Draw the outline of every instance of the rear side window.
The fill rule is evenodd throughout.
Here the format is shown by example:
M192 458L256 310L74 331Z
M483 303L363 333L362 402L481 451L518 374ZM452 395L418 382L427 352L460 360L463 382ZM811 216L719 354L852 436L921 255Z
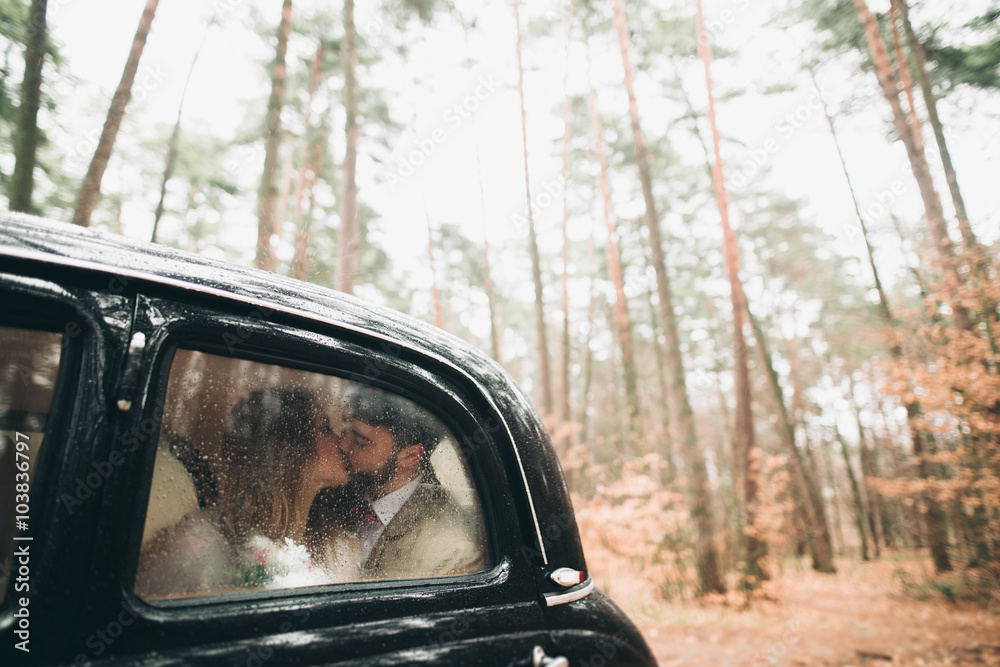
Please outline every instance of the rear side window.
M10 579L18 572L13 557L18 538L27 537L33 520L32 486L55 391L62 353L62 335L29 329L0 326L0 556L2 560L0 571L0 604L4 600Z
M449 576L478 572L490 566L481 505L470 471L453 434L432 412L399 394L338 377L188 350L177 350L171 367L134 588L142 599L157 600L265 589L278 589L373 580Z

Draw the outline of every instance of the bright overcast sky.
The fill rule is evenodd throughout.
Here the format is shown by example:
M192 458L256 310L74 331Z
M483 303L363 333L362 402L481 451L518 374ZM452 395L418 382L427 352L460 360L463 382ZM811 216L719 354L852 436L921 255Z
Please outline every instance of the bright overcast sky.
M452 19L441 20L413 45L402 69L379 68L373 76L389 91L390 108L406 129L394 140L394 157L386 167L361 156L358 168L362 199L380 212L379 239L401 266L425 264L426 212L432 221L460 222L470 238L483 238L476 151L483 175L490 241L515 239L521 232L511 221L511 213L524 213L525 201L512 3L468 1L459 3L467 16L477 15L477 26L467 47L461 27ZM757 159L767 161L769 187L801 199L816 223L841 238L841 252L860 250L852 233L854 215L825 120L815 107L814 92L799 63L815 38L804 29L783 32L768 23L785 0L705 0L706 22L714 27L712 41L737 55L717 62L712 71L717 91L745 89L748 93L717 105L729 181L735 187ZM208 35L185 105L185 124L231 137L249 105L264 105L268 88L267 72L258 65L272 56L271 47L245 29L241 21L251 3L277 24L281 0L172 0L160 4L135 86L141 101L133 102L124 132L146 133L155 123L172 123L187 69L210 14L228 5L233 9ZM100 12L83 0L49 0L51 30L80 86L64 105L80 104L81 113L72 117L70 132L81 134L99 129L108 97L118 82L144 2L140 0L102 0ZM894 246L887 217L874 204L891 199L894 212L911 221L920 217L920 200L901 144L886 142L887 107L876 93L874 76L863 78L835 62L821 69L822 84L834 108L848 95L869 92L869 109L841 121L842 142L861 200L885 246ZM986 240L998 239L1000 200L997 127L1000 110L995 97L990 108L977 108L975 117L955 107L979 103L967 95L941 105L949 141L974 224ZM565 73L564 32L557 36L525 39L526 91L533 197L560 180L562 123L558 115ZM640 109L650 133L663 132L671 119L655 93L656 85L640 73L637 83ZM597 85L615 86L621 81L621 64L613 41L597 44L591 76ZM562 202L534 209L543 245L557 255ZM152 210L126 209L125 234L148 237ZM522 20L565 11L566 3L529 1L522 8ZM697 106L704 106L704 78L697 62L684 75ZM434 152L402 180L388 175L423 146L423 153ZM380 19L367 2L358 4L358 30L378 30ZM601 97L602 112L627 114L627 107L611 108L624 97L619 94ZM478 93L474 110L465 119L448 110ZM795 83L794 92L764 96L760 90L777 83ZM241 218L248 231L244 239L251 248L256 238L253 210ZM641 211L641 202L617 198L621 217ZM799 114L798 127L782 123L787 114ZM582 93L582 72L576 71L570 81ZM336 136L335 150L343 151L343 136ZM590 230L575 229L574 237L585 238ZM966 9L970 15L984 2L974 2ZM701 150L685 158L696 164ZM475 65L462 65L469 54Z

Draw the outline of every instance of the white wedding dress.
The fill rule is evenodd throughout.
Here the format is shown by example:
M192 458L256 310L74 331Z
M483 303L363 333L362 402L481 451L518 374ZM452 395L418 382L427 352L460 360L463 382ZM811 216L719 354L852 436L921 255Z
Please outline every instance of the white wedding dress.
M327 541L324 550L324 561L322 566L329 577L328 583L348 583L361 580L360 566L363 555L363 546L360 539L351 533L342 532Z

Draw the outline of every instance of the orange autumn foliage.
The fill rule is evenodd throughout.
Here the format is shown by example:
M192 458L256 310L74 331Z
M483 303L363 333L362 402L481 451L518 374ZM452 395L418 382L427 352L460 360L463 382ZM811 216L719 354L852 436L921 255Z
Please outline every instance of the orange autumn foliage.
M622 463L620 471L596 464L583 446L571 450L563 462L571 479L587 480L588 488L572 492L577 520L586 550L588 564L600 582L602 575L627 571L642 578L660 599L692 598L697 592L697 573L693 546L694 536L685 494L682 490L686 482L682 477L669 485L661 483L661 473L667 463L656 453ZM785 457L763 455L758 448L757 455L761 488L754 509L754 524L745 529L777 548L770 550L764 568L771 572L787 541L792 504L787 492L788 476Z
M933 473L927 480L915 477L871 480L874 487L883 495L902 497L924 512L927 497L935 498L946 509L951 527L953 549L960 549L969 565L984 566L992 578L1000 577L1000 355L998 351L997 313L988 309L1000 301L1000 284L995 278L998 272L994 267L992 280L971 281L962 288L962 306L979 316L969 329L957 328L941 295L933 292L924 301L924 310L908 314L899 329L913 333L905 341L906 353L900 361L879 363L875 368L875 384L884 394L896 397L901 405L916 403L921 407L918 415L909 424L924 433L929 446L922 459ZM914 466L921 462L911 456Z

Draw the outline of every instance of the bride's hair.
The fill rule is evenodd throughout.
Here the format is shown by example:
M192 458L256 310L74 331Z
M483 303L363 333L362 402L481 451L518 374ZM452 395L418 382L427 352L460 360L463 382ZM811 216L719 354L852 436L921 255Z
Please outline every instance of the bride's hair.
M219 479L219 510L225 531L235 544L243 544L251 535L260 534L278 542L290 533L292 517L297 516L303 477L316 450L317 426L326 415L315 395L311 391L299 388L270 388L253 391L233 407L226 421Z

